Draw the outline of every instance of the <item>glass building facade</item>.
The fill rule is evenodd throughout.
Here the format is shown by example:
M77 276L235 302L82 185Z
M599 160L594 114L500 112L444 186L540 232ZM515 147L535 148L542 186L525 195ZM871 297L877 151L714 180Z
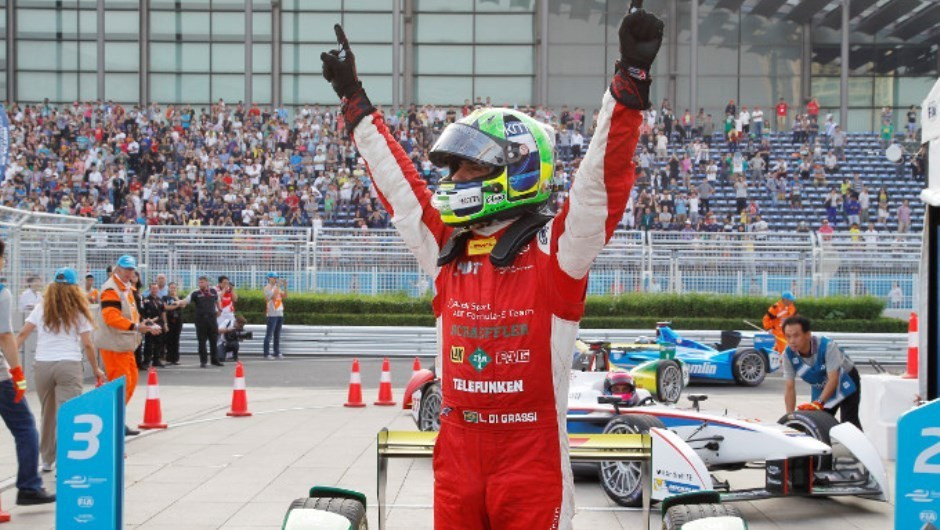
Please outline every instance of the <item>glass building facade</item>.
M202 105L222 99L272 105L333 104L336 98L320 74L319 53L335 45L333 24L342 23L354 44L359 73L374 102L385 105L416 103L460 104L469 99L489 99L493 104L597 107L619 54L617 27L630 1L619 0L0 0L0 29L7 43L0 51L0 87L8 99L24 102L108 99L125 103L157 102ZM669 98L677 115L694 104L712 113L720 113L729 100L770 109L781 96L793 106L817 96L823 111L838 114L841 99L841 0L697 0L697 39L693 42L693 6L690 0L647 0L644 6L667 21L666 37L654 68L653 101ZM940 7L927 0L851 0L848 123L849 130L876 129L883 106L893 107L898 126L908 106L918 104L938 75L938 44L940 40ZM906 15L896 16L898 1L907 3Z

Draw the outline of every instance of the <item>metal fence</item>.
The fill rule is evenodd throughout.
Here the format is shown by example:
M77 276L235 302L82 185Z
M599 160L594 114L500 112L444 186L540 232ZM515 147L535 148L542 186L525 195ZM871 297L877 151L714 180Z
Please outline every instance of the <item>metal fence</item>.
M97 221L91 219L51 214L28 212L0 206L0 235L7 246L4 270L4 284L11 290L16 298L34 278L44 282L50 280L57 268L70 266L84 271L87 263L87 246L84 242L88 232Z
M57 267L69 265L95 276L97 285L105 279L105 269L124 253L137 257L146 280L162 272L185 289L196 285L198 276L228 275L239 288L261 288L267 271L277 271L295 291L368 294L401 293L419 297L434 287L394 230L324 229L268 227L115 226L97 224L86 218L30 213L0 207L0 236L10 244L6 274L8 284L21 291L27 275L37 275L47 282ZM891 309L906 310L917 307L921 236L915 234L719 233L617 231L594 265L588 285L588 294L617 294L627 292L700 292L746 295L772 295L788 289L802 296L851 295L869 294L887 299Z

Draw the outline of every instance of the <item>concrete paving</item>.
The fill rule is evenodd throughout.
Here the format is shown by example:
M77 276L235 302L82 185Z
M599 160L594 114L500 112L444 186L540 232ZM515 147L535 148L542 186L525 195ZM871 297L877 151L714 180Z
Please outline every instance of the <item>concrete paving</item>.
M231 396L232 367L200 370L189 356L182 367L161 371L161 394L164 418L171 428L128 439L125 494L125 528L188 530L202 529L279 528L288 504L316 484L334 485L362 491L369 497L369 526L377 529L375 434L381 429L414 430L413 421L398 407L372 407L377 394L378 362L367 362L363 374L366 409L344 408L348 375L336 376L348 362L319 359L276 361L246 360L250 418L226 418ZM793 528L806 524L825 527L881 530L892 526L892 504L854 498L818 499L777 499L738 503L752 529ZM430 460L394 459L389 464L389 529L432 529L432 473ZM728 408L745 415L773 421L782 413L782 380L770 377L761 387L750 389L719 385L693 388L712 397L705 408L720 411ZM574 521L577 529L642 528L639 511L620 508L607 499L591 473L577 475L576 492L578 511ZM15 489L8 487L0 497L14 520L0 528L54 529L53 507L14 507ZM0 436L0 478L16 474L11 438ZM395 398L399 401L411 361L393 363ZM142 417L145 392L140 388L128 408L129 423L136 424ZM755 471L726 474L735 488L749 486L761 479ZM54 489L54 473L47 473L47 487ZM658 513L654 515L653 528L659 525ZM889 463L889 473L893 482L893 465Z

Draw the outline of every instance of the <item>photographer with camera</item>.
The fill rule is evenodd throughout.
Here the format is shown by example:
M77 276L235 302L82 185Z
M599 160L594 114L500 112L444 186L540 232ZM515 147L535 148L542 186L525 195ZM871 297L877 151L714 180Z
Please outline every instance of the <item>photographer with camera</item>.
M266 303L266 331L263 345L264 359L284 359L279 347L280 335L284 317L283 299L287 297L287 290L286 281L279 278L278 273L270 271L267 275L268 284L264 288ZM273 338L274 357L270 355L269 345Z
M220 359L223 361L229 360L229 354L231 354L231 360L238 361L239 343L244 340L249 340L253 338L252 332L245 331L244 327L247 322L243 316L227 312L223 312L218 319L218 328L219 340L218 347Z

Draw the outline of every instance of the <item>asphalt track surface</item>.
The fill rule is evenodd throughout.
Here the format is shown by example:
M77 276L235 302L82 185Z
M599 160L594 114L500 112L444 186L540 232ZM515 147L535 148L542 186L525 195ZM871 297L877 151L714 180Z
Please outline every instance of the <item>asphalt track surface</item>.
M242 357L247 385L261 387L284 387L330 389L347 388L352 364L352 358L342 357L287 357L282 360L265 360L256 355ZM189 386L206 385L231 387L236 362L229 361L222 367L208 366L202 369L197 355L182 355L180 366L169 366L158 369L160 385L178 385ZM393 385L397 389L405 386L411 375L414 359L389 359ZM364 387L377 387L381 373L382 359L359 359L361 377ZM433 358L420 358L421 367L433 368ZM141 372L141 384L145 382L144 372Z
M363 398L370 406L359 409L343 408L352 359L344 357L300 357L268 361L252 355L244 358L251 418L227 418L235 364L229 361L224 367L201 368L196 355L184 355L181 365L159 369L164 418L171 427L165 431L148 431L127 444L125 495L125 528L147 530L278 528L288 504L315 483L336 485L365 492L369 497L369 527L377 528L375 503L375 434L379 429L414 430L413 421L398 407L374 407L381 370L382 359L361 359ZM879 530L890 527L893 505L855 498L823 499L793 498L737 503L753 529L821 527ZM398 459L389 465L389 529L425 530L431 528L431 461ZM711 398L703 407L719 414L727 407L748 417L774 421L783 413L783 380L774 374L756 389L726 384L696 385L685 391L708 394ZM577 512L574 529L635 529L643 527L638 511L617 507L605 497L592 470L576 472ZM49 529L54 527L52 507L13 507L15 463L12 450L0 454L0 467L8 481L2 504L14 514L10 529ZM414 359L391 360L394 397L400 403ZM143 376L136 394L127 409L130 424L142 417L145 392ZM759 486L763 480L758 471L743 471L741 478L729 477L737 488ZM43 474L49 488L55 485L51 475ZM428 368L433 360L422 357L421 364ZM893 478L893 464L888 464L889 481ZM658 512L653 517L654 528L659 524ZM35 402L34 391L27 398Z

